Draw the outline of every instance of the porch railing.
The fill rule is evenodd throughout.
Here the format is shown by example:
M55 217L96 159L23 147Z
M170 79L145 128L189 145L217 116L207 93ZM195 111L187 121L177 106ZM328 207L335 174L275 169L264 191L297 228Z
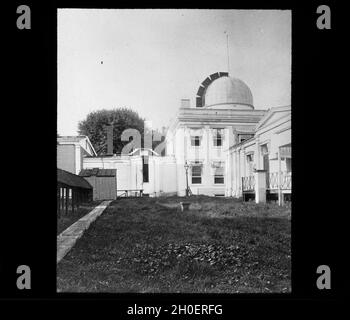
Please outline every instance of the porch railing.
M253 175L251 176L242 177L242 188L243 192L255 191L255 177Z
M279 189L279 181L278 172L271 172L267 177L267 189L271 190L275 190ZM281 189L284 190L291 190L292 188L292 178L291 180L292 173L290 172L281 172Z

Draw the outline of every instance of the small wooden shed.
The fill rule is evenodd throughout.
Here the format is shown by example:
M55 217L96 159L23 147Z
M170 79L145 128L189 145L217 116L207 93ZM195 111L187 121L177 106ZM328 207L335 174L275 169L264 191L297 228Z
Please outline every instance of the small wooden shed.
M85 179L92 185L93 189L93 200L115 200L117 196L117 186L116 173L116 169L106 169L95 168L91 169L82 169L79 175Z
M92 186L84 178L67 171L57 168L57 213L59 218L62 212L67 215L69 211L74 212L74 210L78 208L81 203L92 201L93 191Z

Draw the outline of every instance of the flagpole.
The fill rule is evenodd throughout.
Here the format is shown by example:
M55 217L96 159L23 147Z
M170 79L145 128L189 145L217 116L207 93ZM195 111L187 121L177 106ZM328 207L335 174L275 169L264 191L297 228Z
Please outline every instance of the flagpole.
M227 43L227 71L229 75L229 38L228 33L226 33Z

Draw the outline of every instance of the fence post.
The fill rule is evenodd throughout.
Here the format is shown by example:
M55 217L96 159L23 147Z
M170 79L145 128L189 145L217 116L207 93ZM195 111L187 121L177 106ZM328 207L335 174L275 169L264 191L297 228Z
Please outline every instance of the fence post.
M281 160L280 149L279 147L278 154L278 204L279 206L283 205L283 196L281 186Z
M65 192L64 194L65 190L63 186L61 189L61 215L65 214L64 213L65 203L64 201L65 201L64 195L65 197Z
M58 187L57 190L57 205L56 203L57 207L57 212L59 219L60 217L60 187Z
M65 187L65 215L69 214L68 213L69 196L69 188Z
M72 214L74 214L74 210L75 200L75 188L72 188Z
M241 178L242 182L242 196L243 202L245 202L245 198L244 187L244 177Z
M80 187L77 191L77 207L78 209L81 203L81 190Z
M64 210L64 189L62 186L60 189L60 207L61 215L63 214Z

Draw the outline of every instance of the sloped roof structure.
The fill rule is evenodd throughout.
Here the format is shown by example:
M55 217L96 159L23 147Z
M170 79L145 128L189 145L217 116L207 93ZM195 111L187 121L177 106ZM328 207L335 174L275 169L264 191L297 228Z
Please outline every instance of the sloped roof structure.
M60 169L57 168L57 183L59 184L63 184L72 187L88 189L92 189L92 187L89 182L82 177L69 172L64 170Z
M80 171L79 176L84 177L89 177L93 176L102 177L115 177L116 175L116 169L106 169L95 168L91 169L84 169Z

